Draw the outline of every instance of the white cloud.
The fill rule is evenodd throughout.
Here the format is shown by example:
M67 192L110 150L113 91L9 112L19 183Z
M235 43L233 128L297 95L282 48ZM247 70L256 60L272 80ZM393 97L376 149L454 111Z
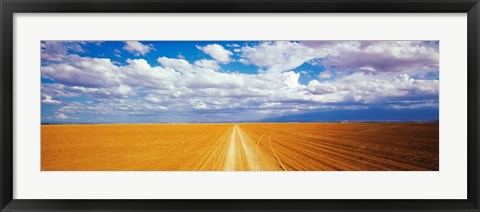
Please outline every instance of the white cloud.
M224 63L225 64L231 62L231 58L230 58L233 54L231 51L227 50L222 46L218 44L208 44L210 45L202 46L196 46L198 49L211 56L212 58L220 63Z
M169 58L165 57L161 57L157 59L157 60L163 67L170 68L181 73L185 73L192 72L194 69L192 65L187 61L184 59Z
M296 42L282 41L274 41L272 42L263 42L255 46L245 46L241 48L241 55L242 59L240 61L245 64L253 64L260 67L265 68L267 72L274 73L278 73L294 69L300 66L306 62L315 58L324 57L326 56L328 52L323 50L318 50L308 47Z
M131 105L150 110L154 108L151 103L159 103L171 110L193 107L192 99L197 99L194 108L213 109L255 108L273 102L280 103L283 109L313 109L322 107L321 103L331 103L352 102L369 103L381 100L382 98L403 96L412 97L419 95L438 95L438 80L424 80L414 79L405 74L395 76L389 75L373 75L360 72L321 82L313 80L306 86L299 83L300 73L289 71L277 74L268 73L258 74L223 73L198 65L192 65L187 60L162 57L157 59L162 66L150 66L144 59L128 60L126 66L117 66L100 59L102 67L93 66L79 66L86 69L79 69L73 72L68 69L55 69L59 74L51 78L62 83L68 83L69 87L62 84L47 84L42 86L42 93L53 98L66 98L83 95L91 96L95 99L106 98L123 99L131 95L144 97L142 101L125 99ZM88 71L90 67L105 71L97 77L114 75L118 77L104 77L98 87L88 87L81 79L75 83L66 80L71 72L76 77L78 72L82 73ZM65 67L74 66L70 64L51 64L47 67ZM83 58L85 63L93 64L99 59ZM74 64L78 62L78 57L71 61ZM225 101L219 102L217 99L221 98ZM190 102L187 106L181 102ZM51 70L45 66L44 70Z
M235 43L231 44L227 44L227 47L236 48L240 47L240 45Z
M170 90L175 88L175 85L181 75L172 68L165 68L157 66L155 67L150 66L144 59L140 59L132 60L127 60L128 65L120 67L125 77L121 79L127 85L133 87L141 87L151 89ZM182 60L178 59L171 59L166 62L175 63L178 67Z
M332 77L332 73L328 71L323 71L321 72L320 72L319 76L318 74L319 79L328 79Z
M413 104L403 105L397 104L393 104L389 106L390 108L397 109L410 109L427 108L438 108L438 102L430 101L426 101L428 102Z
M158 103L162 101L161 99L153 95L148 95L146 98L145 96L145 100L151 103Z
M414 74L423 73L429 71L438 71L439 58L438 43L434 42L412 41L336 41L326 44L322 42L301 42L303 44L319 50L324 50L329 52L328 57L317 58L310 63L340 72L349 71L378 72L392 72Z
M56 100L51 97L52 96L46 95L42 95L43 98L42 98L41 102L47 104L61 104L62 102L63 101Z
M63 113L57 113L56 116L56 118L63 120L69 119L69 117Z
M145 45L141 43L138 41L126 41L124 47L122 48L133 54L136 56L140 56L140 55L144 56L145 55L150 51L154 49L153 45L149 44L150 45Z
M71 91L71 88L66 86L65 85L56 83L57 84L42 84L41 87L41 91L42 95L53 97L60 97L64 98L66 97L68 98L78 96L80 95L76 93Z
M215 60L211 60L204 59L196 61L195 62L194 64L199 67L208 69L217 70L220 68L220 67L216 61Z
M362 73L355 73L350 75L324 82L320 82L316 80L310 81L306 89L318 98L321 97L329 97L328 99L334 102L359 102L368 103L375 102L385 99L383 98L400 97L408 97L413 98L419 95L438 95L439 91L439 80L420 80L412 78L406 74L401 74L397 76L385 75L370 75Z
M84 52L82 45L84 45L88 42L77 42L57 41L42 41L41 44L41 57L43 60L50 61L61 61L67 57L69 51L74 52Z
M66 114L59 112L57 113L55 113L55 118L61 120L76 120L79 118L75 117L71 117L66 115Z
M120 85L120 79L119 81L120 75L114 71L119 68L112 63L110 59L101 59L97 58L81 57L75 55L71 55L65 59L65 63L56 63L41 67L42 77L53 79L65 85L72 86L95 87L109 87L113 85Z

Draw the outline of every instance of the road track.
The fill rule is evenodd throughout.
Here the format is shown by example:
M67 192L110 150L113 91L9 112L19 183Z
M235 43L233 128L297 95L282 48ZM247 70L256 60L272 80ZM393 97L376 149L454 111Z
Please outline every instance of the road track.
M258 171L263 170L267 167L273 165L268 161L262 160L262 153L255 150L254 145L251 140L243 131L238 125L234 125L231 133L228 139L228 148L223 170L228 171Z

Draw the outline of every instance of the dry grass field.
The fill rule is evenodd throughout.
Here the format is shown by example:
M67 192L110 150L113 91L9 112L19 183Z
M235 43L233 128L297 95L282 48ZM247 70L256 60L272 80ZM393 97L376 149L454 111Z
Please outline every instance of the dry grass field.
M431 123L242 123L240 124L123 124L101 125L42 125L41 164L42 171L97 171L101 170L118 171L122 170L141 171L155 170L160 171L222 171L243 171L252 170L287 171L358 170L365 171L378 170L439 170L439 125Z

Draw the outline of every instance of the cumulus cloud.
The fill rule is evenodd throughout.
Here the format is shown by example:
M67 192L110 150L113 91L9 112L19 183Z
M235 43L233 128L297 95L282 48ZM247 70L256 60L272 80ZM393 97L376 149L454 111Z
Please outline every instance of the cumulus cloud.
M66 86L62 84L57 83L53 84L48 84L42 83L41 87L41 91L42 95L47 96L54 97L58 97L67 98L74 97L78 96L78 94L74 92L70 91L73 89L70 87Z
M322 72L317 76L321 79L328 79L332 77L332 73L329 71L324 71Z
M241 46L240 45L235 43L231 43L233 44L227 44L227 47L233 48L237 48Z
M231 62L231 57L233 54L231 51L227 50L222 46L218 44L208 44L210 45L202 46L196 46L198 49L209 55L215 60L220 63L224 63L225 64Z
M59 112L57 113L55 113L55 117L53 118L57 118L56 119L65 121L66 120L76 120L79 118L75 117L71 117L66 115L66 114Z
M56 118L63 120L69 119L69 117L63 113L57 113L56 116Z
M218 70L220 67L216 61L215 60L211 60L203 59L201 60L195 61L195 65L202 68L210 69L214 70Z
M58 100L53 99L51 96L47 95L42 95L42 99L41 102L47 104L61 104L62 102Z
M42 77L55 80L65 85L72 86L95 87L109 87L113 85L119 85L120 81L119 78L122 76L113 71L119 68L108 59L82 57L75 55L69 55L68 58L64 58L65 63L56 63L41 67Z
M291 70L315 58L320 58L325 57L328 53L328 51L314 49L296 42L284 41L274 41L270 42L263 42L254 46L245 46L241 48L241 55L242 59L240 61L245 64L253 64L262 68L269 72L278 73Z
M153 45L149 44L150 45L145 45L138 41L126 41L124 46L123 49L126 50L132 54L133 54L136 56L144 56L150 51L154 49Z
M415 97L421 95L426 95L437 96L439 91L439 80L418 80L412 78L406 74L402 74L393 77L382 75L371 75L363 73L356 73L330 81L320 82L316 80L310 81L306 89L317 97L328 96L330 101L337 102L358 102L369 103L381 101L385 98L398 97Z
M72 52L84 52L84 50L82 46L86 44L88 42L79 42L57 41L42 41L41 44L41 56L42 60L51 61L61 61L65 58L66 58L69 53L69 51Z
M308 42L304 44L319 50L326 50L330 52L327 57L317 58L310 63L332 70L343 71L382 72L409 72L410 74L436 70L438 71L439 59L438 42L410 41L340 41L338 42L328 43L328 45L318 42L324 45L318 45L314 42Z

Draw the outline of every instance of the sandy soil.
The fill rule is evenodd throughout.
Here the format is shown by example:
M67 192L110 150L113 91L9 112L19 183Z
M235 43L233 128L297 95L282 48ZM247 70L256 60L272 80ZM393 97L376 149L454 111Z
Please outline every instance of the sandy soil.
M165 124L101 125L42 125L42 171L51 171L85 170L94 171L107 170L158 171L262 171L283 171L362 170L439 170L439 151L438 124L413 123L291 123L261 124L257 123L243 124Z

